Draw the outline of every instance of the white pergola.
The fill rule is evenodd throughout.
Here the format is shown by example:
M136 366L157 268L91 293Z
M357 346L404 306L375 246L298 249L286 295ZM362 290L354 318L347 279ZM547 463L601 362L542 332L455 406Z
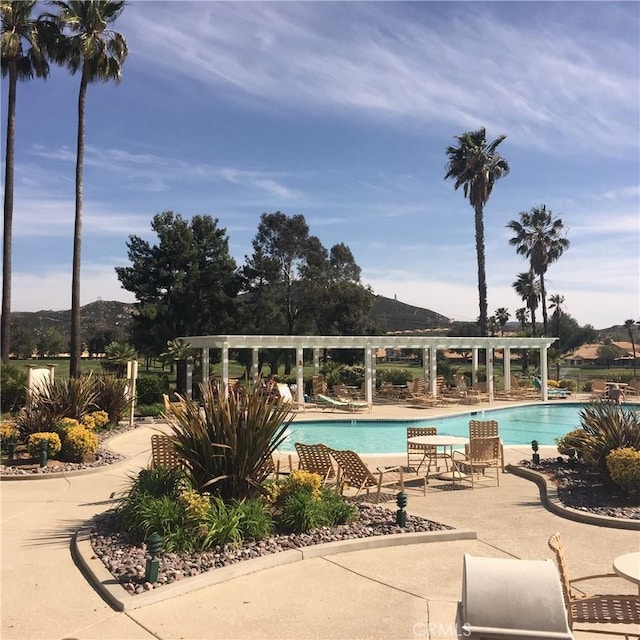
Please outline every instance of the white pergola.
M202 355L203 382L209 379L209 349L221 349L222 379L226 386L229 379L229 350L252 349L252 364L251 375L254 380L258 378L259 356L260 349L293 349L296 354L297 401L304 402L303 368L304 364L304 349L312 350L314 372L318 374L320 366L320 353L325 349L360 349L364 351L365 373L365 397L367 402L372 403L375 380L376 351L383 348L404 349L422 349L424 378L429 381L432 395L437 396L436 375L437 371L436 354L438 350L464 349L472 351L472 370L473 382L477 381L478 355L481 349L486 352L486 370L487 388L492 401L494 393L493 363L495 350L503 351L505 390L510 391L510 358L512 350L540 349L540 360L541 396L545 402L548 398L547 378L548 374L547 349L557 338L549 337L532 338L498 337L438 337L384 335L380 336L298 336L276 335L213 335L209 336L186 336L181 338L195 349L201 349ZM192 370L189 366L187 392L191 393Z

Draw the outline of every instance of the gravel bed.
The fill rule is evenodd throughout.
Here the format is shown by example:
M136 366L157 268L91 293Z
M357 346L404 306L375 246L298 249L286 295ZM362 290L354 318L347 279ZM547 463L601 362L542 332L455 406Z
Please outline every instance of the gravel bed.
M589 469L580 462L570 463L566 461L559 463L556 458L541 459L540 464L534 464L528 460L521 461L521 465L544 474L556 485L559 499L565 506L599 515L619 518L640 520L640 500L631 498L626 495L615 485L609 482L599 473Z
M117 529L113 512L107 512L95 517L91 527L90 540L95 556L100 559L128 593L134 595L209 571L243 561L284 551L329 542L402 533L448 530L452 527L407 514L406 527L402 528L395 523L395 511L383 507L356 503L360 517L353 523L330 528L324 527L305 534L276 535L266 540L246 543L239 547L217 546L206 552L194 553L173 553L160 555L158 581L154 583L144 582L146 562L149 557L145 545L136 545Z
M0 475L6 476L19 475L35 475L65 473L109 465L124 460L124 456L111 451L103 446L109 439L126 432L143 423L134 423L133 427L123 424L106 431L98 433L99 447L95 460L80 463L51 461L48 466L42 467L33 461L24 459L18 460L12 465L0 465Z

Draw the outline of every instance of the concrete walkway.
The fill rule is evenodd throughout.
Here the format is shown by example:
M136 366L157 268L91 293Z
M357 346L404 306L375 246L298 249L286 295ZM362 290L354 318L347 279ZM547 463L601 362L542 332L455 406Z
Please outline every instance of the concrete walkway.
M552 558L546 542L551 532L561 532L573 576L610 572L612 559L619 554L640 549L640 532L595 526L558 517L541 507L537 485L511 474L502 474L500 486L447 492L431 485L425 497L418 491L410 491L408 512L459 528L475 530L477 539L433 542L322 556L245 575L139 608L118 612L109 607L77 567L70 554L72 535L93 515L111 507L110 495L123 489L127 478L149 462L149 441L153 427L141 426L112 440L109 446L129 459L89 474L0 483L2 502L1 636L3 640L69 639L102 640L250 638L255 639L455 638L455 606L461 595L462 559L465 553L478 556L535 559ZM427 413L390 405L374 407L373 417L418 417ZM507 462L515 463L531 455L529 448L506 447ZM611 585L613 591L634 593L635 585L617 578ZM575 631L577 640L602 637L588 632Z

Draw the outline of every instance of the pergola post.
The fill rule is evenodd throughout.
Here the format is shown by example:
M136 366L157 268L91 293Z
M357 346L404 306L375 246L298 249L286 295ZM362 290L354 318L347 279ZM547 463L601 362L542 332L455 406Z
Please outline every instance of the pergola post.
M365 359L365 399L370 405L373 401L373 366L374 352L372 348L367 348L364 353Z
M193 365L194 361L192 357L189 357L186 362L186 395L188 399L192 399L193 395L192 389L193 383Z
M494 353L492 347L487 347L486 352L486 374L487 382L486 380L487 389L489 396L489 401L493 403L494 397L494 387L493 364L493 355Z
M296 374L297 396L297 403L304 403L304 360L303 349L300 345L296 349Z
M257 347L253 347L252 350L251 373L251 377L254 384L257 382L259 375L259 350Z
M541 381L542 400L546 402L548 399L548 378L547 355L547 346L540 346L540 363Z
M203 385L207 385L209 381L209 347L205 347L201 349L202 373L202 381Z
M503 358L504 380L504 388L508 393L511 389L511 379L510 356L511 352L510 348L505 346L503 349Z
M429 348L429 359L430 379L430 383L431 393L433 397L437 397L438 393L437 384L437 348L433 346Z
M229 350L228 346L223 346L221 350L222 377L222 382L224 390L225 397L228 397L229 373Z
M472 349L472 386L478 382L478 350L477 346Z

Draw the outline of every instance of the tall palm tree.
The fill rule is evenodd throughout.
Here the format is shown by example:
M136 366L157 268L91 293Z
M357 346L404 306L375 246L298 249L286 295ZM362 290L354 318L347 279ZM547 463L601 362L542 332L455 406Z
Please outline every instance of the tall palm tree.
M507 323L510 317L510 314L507 308L501 307L495 311L495 317L500 327L501 335L504 336L504 330Z
M33 20L31 14L36 4L36 0L24 0L19 2L4 1L0 2L0 11L2 27L1 40L1 74L9 77L8 96L4 194L3 249L3 278L0 332L0 356L3 363L9 361L10 339L11 288L12 268L12 231L14 192L14 166L17 82L29 80L35 76L43 78L48 77L49 67L45 54L43 39L45 23L37 19Z
M520 308L516 310L515 315L516 318L520 324L523 333L526 327L526 323L528 318L528 310L525 306L524 308Z
M633 359L634 379L636 376L636 351L634 337L633 333L633 329L636 323L633 319L629 319L625 321L624 325L627 329L630 340L632 344Z
M88 85L93 82L120 81L123 64L128 54L126 40L121 34L107 28L123 11L125 4L124 0L51 0L50 4L57 8L57 14L48 16L64 32L57 48L56 61L65 65L72 74L80 72L81 77L78 101L78 113L74 239L72 275L71 332L70 377L78 377L80 373L81 339L80 288L83 187L83 165L84 159L86 98Z
M555 327L555 333L556 337L560 338L560 322L562 314L562 306L565 302L565 298L560 294L556 294L549 297L549 308L554 310L553 312L553 316Z
M506 226L516 233L509 241L509 244L516 247L517 253L529 258L532 271L540 278L540 291L542 307L544 333L548 334L548 321L546 299L545 282L544 278L549 265L557 260L569 246L570 242L564 235L564 225L561 218L554 218L551 210L547 210L545 204L533 208L528 212L523 211L519 213L520 221L510 221Z
M449 158L445 179L454 179L454 190L463 187L464 196L468 199L475 212L475 232L478 278L479 308L479 327L481 336L487 336L487 291L485 267L484 222L483 216L484 208L491 194L495 181L509 172L509 166L505 159L495 151L507 135L501 135L488 145L485 128L477 130L457 136L458 146L449 146L446 152Z
M531 314L531 333L534 338L536 334L536 327L535 310L537 309L540 297L540 288L539 283L536 279L534 273L531 271L519 273L516 280L513 284L515 290L525 303Z

